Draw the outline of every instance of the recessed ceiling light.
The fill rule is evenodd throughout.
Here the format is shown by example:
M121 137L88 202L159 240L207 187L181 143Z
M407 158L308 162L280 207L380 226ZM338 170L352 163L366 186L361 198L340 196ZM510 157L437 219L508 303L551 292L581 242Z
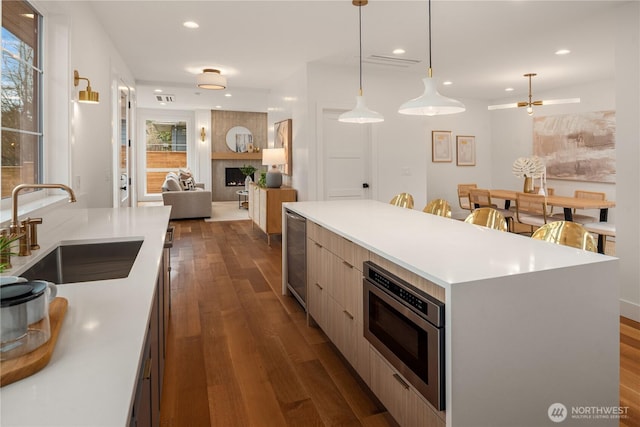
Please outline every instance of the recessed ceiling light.
M560 49L555 52L556 55L565 55L570 53L571 51L567 49Z
M228 97L232 97L232 94L228 93L227 93L223 96Z
M405 50L401 48L398 48L393 50L393 54L400 55L405 53Z
M215 107L216 109L220 109L223 107L220 105L216 105Z
M156 93L160 93L164 90L160 89L155 89L154 92Z
M510 87L508 87L504 89L506 90L504 91L509 92L514 91L514 88Z
M183 24L184 27L191 29L195 29L199 28L199 24L193 21L185 21Z
M296 101L297 99L296 97L286 96L282 98L284 99L282 100L287 101Z
M164 105L163 106L167 104L165 102L161 102L160 105Z
M451 85L454 84L450 81L445 81L444 80L443 85Z

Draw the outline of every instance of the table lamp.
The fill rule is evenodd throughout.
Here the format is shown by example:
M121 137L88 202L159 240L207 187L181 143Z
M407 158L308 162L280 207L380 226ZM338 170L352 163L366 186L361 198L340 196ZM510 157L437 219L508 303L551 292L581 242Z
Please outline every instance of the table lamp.
M278 165L286 164L285 148L272 148L263 150L262 163L264 165L271 165L271 168L267 170L266 179L266 188L279 188L282 184L282 177L281 173L277 168Z

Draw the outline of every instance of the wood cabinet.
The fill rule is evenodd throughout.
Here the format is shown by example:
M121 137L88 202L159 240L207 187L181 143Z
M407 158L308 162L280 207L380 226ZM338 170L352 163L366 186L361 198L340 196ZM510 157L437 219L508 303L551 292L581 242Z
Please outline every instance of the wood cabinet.
M307 221L307 263L308 295L307 302L308 314L325 333L401 426L441 427L445 425L444 412L436 412L402 376L371 346L364 336L363 307L363 261L379 258L362 247L310 221Z
M370 356L371 377L369 385L371 389L388 411L401 426L406 427L445 427L444 412L439 416L417 391L411 386L409 382L405 379L375 350L371 347Z
M362 263L369 258L369 252L355 244L313 223L307 221L308 295L307 301L309 314L366 382L369 377L369 345L363 334L363 317Z
M164 373L166 349L166 340L168 329L168 320L170 308L170 246L165 245L160 265L152 307L151 314L147 328L147 334L144 346L141 366L139 371L137 385L129 423L130 427L145 426L160 426L160 406Z
M270 236L274 234L282 234L282 203L296 201L296 190L291 188L284 187L278 188L263 188L252 182L249 191L249 215L254 224L258 225L261 230L267 234L268 243L270 244Z

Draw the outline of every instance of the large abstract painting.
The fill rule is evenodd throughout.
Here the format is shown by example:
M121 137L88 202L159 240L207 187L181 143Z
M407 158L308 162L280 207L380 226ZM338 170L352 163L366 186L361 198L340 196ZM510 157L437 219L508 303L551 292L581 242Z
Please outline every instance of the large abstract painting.
M609 183L616 183L616 163L615 136L616 124L614 111L601 111L577 114L552 116L534 118L533 129L533 151L535 155L543 159L545 164L548 178Z

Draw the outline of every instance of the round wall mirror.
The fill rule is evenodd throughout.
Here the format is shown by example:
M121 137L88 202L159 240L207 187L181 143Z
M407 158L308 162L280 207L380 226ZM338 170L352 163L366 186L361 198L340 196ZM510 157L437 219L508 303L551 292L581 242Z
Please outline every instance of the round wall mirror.
M253 138L252 134L250 130L242 126L237 126L230 128L226 135L226 143L228 147L231 151L243 153L248 151L248 146L253 144Z

